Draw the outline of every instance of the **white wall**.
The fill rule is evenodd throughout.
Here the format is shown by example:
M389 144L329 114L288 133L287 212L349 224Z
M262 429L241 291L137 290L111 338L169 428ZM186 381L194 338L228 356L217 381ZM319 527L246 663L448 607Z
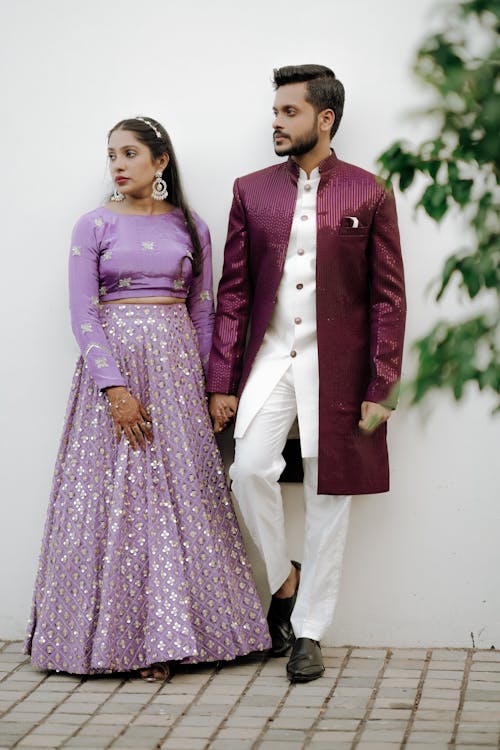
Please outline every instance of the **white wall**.
M159 118L171 132L192 204L211 226L214 243L214 267L218 278L233 178L276 161L271 145L272 67L314 61L332 66L347 88L346 112L335 144L340 157L373 170L375 156L397 136L417 137L426 131L403 116L426 98L409 74L413 52L430 27L429 12L434 0L322 0L242 3L235 0L151 0L143 4L128 0L44 0L19 0L2 6L0 28L2 71L1 197L3 250L1 407L2 479L0 637L21 638L30 600L53 465L77 350L68 325L66 263L69 233L77 216L99 204L107 188L105 150L107 129L122 117L146 114ZM423 411L401 409L391 421L392 487L390 494L355 499L341 599L329 643L470 646L472 630L477 646L500 645L500 600L497 583L500 560L497 464L499 421L490 419L491 403L473 393L459 408L440 394ZM408 325L409 343L445 310L455 317L463 310L452 298L440 309L423 291L460 238L460 227L451 222L439 229L421 215L415 217L409 196L398 200L406 263L410 309ZM289 488L291 552L300 555L300 499L296 488ZM266 596L261 567L256 562L261 590Z

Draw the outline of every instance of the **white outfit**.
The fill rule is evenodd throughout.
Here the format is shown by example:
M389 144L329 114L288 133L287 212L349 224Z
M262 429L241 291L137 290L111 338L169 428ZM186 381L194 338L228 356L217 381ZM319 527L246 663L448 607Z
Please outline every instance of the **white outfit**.
M278 480L285 466L282 453L291 425L298 416L304 471L304 493L306 516L305 542L300 586L292 620L295 636L319 640L331 622L337 599L349 514L350 496L317 495L318 453L319 390L316 324L316 199L320 176L316 168L310 178L300 169L297 199L284 269L274 312L239 403L235 428L235 460L230 469L233 490L246 524L265 562L271 592L278 590L290 572L290 559L286 547L283 507Z
M300 170L296 204L283 273L273 314L239 402L234 434L235 439L243 437L247 428L287 369L292 366L297 397L298 417L302 456L318 456L319 387L316 327L316 199L320 178L319 169L314 169L308 181L305 171Z

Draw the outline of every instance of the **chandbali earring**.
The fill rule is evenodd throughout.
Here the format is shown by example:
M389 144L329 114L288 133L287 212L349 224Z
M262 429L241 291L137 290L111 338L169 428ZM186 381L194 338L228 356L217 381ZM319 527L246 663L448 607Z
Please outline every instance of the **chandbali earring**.
M125 200L125 196L119 192L117 188L115 186L113 193L111 197L111 201L118 202Z
M168 194L167 185L165 181L162 176L162 171L158 170L155 174L155 178L153 182L152 191L152 198L159 201L167 198Z

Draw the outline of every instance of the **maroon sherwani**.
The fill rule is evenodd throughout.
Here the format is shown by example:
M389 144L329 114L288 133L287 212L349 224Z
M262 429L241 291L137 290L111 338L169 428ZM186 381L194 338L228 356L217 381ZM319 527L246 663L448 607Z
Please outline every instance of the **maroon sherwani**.
M377 402L395 407L401 368L405 317L404 278L394 198L371 173L341 161L333 153L319 165L321 178L317 196L316 298L319 381L319 460L318 493L344 495L384 492L390 488L385 424L368 436L359 430L361 401ZM219 285L217 314L207 382L208 392L241 395L271 317L285 262L297 192L298 166L290 159L284 163L267 168L236 180L225 251L223 274Z

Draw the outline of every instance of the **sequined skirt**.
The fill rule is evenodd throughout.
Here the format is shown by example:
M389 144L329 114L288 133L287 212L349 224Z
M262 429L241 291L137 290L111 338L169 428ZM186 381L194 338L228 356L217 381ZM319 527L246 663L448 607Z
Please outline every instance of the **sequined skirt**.
M101 307L101 320L111 349L131 392L147 406L153 421L154 441L143 451L133 451L124 437L117 443L107 401L80 360L74 376L53 483L25 649L36 667L79 674L137 669L159 661L180 660L189 663L231 659L250 652L270 648L269 635L226 484L225 475L207 411L203 375L194 328L184 304L178 305L110 305Z

